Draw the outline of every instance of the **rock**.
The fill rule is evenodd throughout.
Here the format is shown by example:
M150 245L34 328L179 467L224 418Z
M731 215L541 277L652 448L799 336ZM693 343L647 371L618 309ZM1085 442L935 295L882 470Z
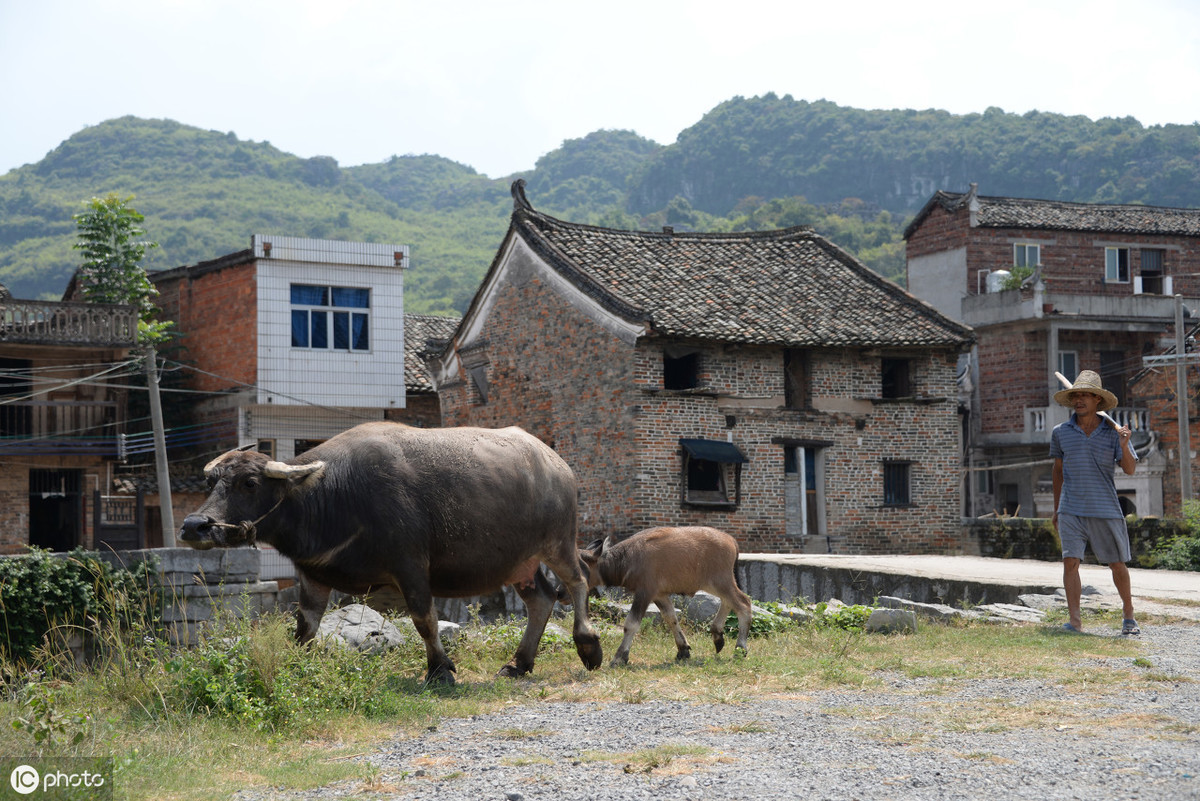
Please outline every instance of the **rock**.
M903 609L877 608L871 612L864 626L866 632L873 633L914 633L917 628L916 614L912 611Z
M944 604L933 604L917 602L890 596L881 596L878 600L881 605L888 608L908 610L933 619L946 619L963 616L963 611Z
M420 639L410 619L404 618L398 626L385 619L379 612L363 604L349 604L328 612L323 618L318 629L317 638L366 653L380 653L403 645L414 638ZM438 621L438 633L443 645L449 645L461 636L461 625L446 621Z
M368 653L378 653L403 645L406 638L395 625L385 620L380 613L363 604L350 604L330 611L321 619L316 638Z
M683 611L684 617L691 621L699 623L707 623L719 612L721 602L718 597L703 591L699 591L688 600Z

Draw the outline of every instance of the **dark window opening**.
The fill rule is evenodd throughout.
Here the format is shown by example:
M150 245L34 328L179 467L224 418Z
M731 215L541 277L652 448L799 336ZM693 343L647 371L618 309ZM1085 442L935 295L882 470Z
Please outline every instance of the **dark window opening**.
M694 353L673 357L664 352L663 361L663 374L664 388L670 390L679 390L695 388L699 383L699 353Z
M1002 483L998 485L997 500L1000 508L998 510L1001 514L1009 516L1017 516L1020 507L1019 498L1019 488L1017 484L1011 483Z
M0 358L0 397L10 397L11 401L0 405L0 436L27 436L32 434L32 407L29 396L32 391L32 361L24 359Z
M69 551L82 544L83 514L82 496L83 470L30 469L29 474L29 541L30 545L58 552Z
M1100 368L1099 372L1101 379L1102 386L1112 392L1117 398L1119 403L1124 402L1128 395L1126 383L1127 377L1125 370L1127 359L1126 353L1119 351L1101 351L1099 354Z
M883 469L884 491L884 505L891 506L902 506L911 504L911 488L910 484L911 468L911 463L906 461L884 462Z
M788 409L803 409L808 408L810 401L808 378L809 369L807 352L799 349L784 349L785 404Z
M324 442L324 440L314 440L298 439L294 441L294 448L293 457L298 456L316 447Z
M881 397L886 398L900 398L913 396L910 373L910 359L884 358L881 361Z
M1163 267L1165 250L1159 249L1142 249L1140 253L1141 257L1141 266L1140 271L1142 287L1142 292L1148 294L1164 294Z

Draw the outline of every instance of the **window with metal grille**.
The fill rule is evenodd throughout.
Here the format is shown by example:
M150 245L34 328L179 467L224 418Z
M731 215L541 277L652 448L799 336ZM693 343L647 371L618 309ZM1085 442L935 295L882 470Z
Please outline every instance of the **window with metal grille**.
M911 474L911 462L905 461L888 461L883 464L884 498L884 506L897 506L910 505L912 501L910 480Z
M369 351L369 323L370 289L292 284L290 289L291 299L291 346L299 348Z

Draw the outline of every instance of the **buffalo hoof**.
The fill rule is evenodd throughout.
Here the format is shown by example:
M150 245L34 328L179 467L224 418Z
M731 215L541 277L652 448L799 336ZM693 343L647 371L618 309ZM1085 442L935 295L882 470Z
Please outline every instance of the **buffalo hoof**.
M514 662L509 662L498 671L497 676L505 678L519 678L531 672L532 666L523 668L519 666Z
M713 634L713 641L716 653L720 653L724 647L725 639L722 632L717 632Z
M442 686L451 687L455 685L455 676L454 678L455 667L451 664L443 664L435 667L431 667L426 674L425 681L426 685L433 686Z
M690 647L686 647L677 649L676 661L683 661L691 658L691 652Z
M610 662L610 667L614 667L614 668L626 666L628 665L628 654L617 653Z
M603 659L602 647L598 635L580 635L575 640L578 655L585 667L589 670L596 670L601 666Z

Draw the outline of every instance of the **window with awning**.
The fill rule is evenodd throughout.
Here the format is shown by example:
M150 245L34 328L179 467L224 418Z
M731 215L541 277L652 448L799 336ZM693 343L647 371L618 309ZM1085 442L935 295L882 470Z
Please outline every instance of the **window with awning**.
M679 442L682 450L681 500L684 505L731 509L740 505L740 484L741 466L750 460L733 443L717 440L681 438ZM732 471L734 491L730 498L728 475Z

